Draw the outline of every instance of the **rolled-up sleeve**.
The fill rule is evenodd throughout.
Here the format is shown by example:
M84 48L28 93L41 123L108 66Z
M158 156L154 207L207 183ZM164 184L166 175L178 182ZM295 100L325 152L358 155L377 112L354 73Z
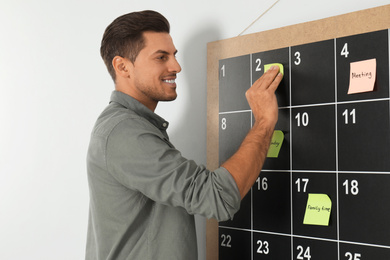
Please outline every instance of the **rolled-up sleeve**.
M150 199L159 203L176 207L182 207L190 214L199 214L209 218L214 218L220 221L231 219L240 207L240 195L234 179L226 169L220 167L214 171L209 171L205 167L183 157L179 151L174 147L160 130L142 118L131 118L122 121L115 126L107 138L106 151L106 166L109 173L120 183L126 187L140 192Z

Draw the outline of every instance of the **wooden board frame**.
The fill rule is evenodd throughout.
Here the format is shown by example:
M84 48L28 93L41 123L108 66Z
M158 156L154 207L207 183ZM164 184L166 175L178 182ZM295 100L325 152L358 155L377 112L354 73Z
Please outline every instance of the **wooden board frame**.
M218 116L219 108L219 60L259 52L331 39L357 34L386 29L390 28L390 5L386 5L378 7L305 23L289 26L267 31L241 36L219 41L208 43L207 48L207 84L208 88L207 93L207 167L212 170L219 167L218 162L219 145L218 142L219 120ZM214 260L218 259L218 248L219 244L218 229L218 224L216 220L211 219L206 222L206 254L207 260Z

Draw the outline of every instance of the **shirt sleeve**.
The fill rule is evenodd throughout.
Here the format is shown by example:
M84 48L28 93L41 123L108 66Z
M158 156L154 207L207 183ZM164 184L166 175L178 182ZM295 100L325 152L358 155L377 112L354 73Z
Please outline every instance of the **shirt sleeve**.
M126 187L140 192L150 199L159 203L176 207L183 207L190 214L199 214L209 218L214 218L220 221L231 219L240 207L240 195L234 179L226 169L220 167L214 171L209 171L202 165L197 165L194 161L184 158L181 154L158 129L144 119L125 119L114 128L107 139L106 154L106 163L109 173L119 182Z

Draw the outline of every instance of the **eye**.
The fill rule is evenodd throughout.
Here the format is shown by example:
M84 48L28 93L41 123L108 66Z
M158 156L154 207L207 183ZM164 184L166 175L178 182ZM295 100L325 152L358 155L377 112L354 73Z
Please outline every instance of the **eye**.
M167 56L165 55L160 55L162 56L158 56L157 59L160 60L164 61L167 60Z

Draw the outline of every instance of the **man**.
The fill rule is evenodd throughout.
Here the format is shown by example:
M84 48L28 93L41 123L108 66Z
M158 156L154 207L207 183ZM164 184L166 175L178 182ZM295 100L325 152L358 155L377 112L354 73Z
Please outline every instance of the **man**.
M175 79L181 68L175 57L177 52L169 33L169 22L160 14L153 11L144 11L124 15L116 19L107 27L102 40L101 55L115 83L115 90L112 94L110 103L97 120L92 133L87 158L87 165L90 194L90 209L86 255L86 259L131 259L154 260L197 259L197 247L193 213L220 220L230 219L238 211L241 200L252 186L262 167L277 119L278 109L275 95L275 91L282 77L276 67L268 71L246 93L248 101L253 111L256 122L236 153L219 168L212 172L191 160L185 159L170 142L166 131L169 124L154 112L158 102L174 100L177 96Z

